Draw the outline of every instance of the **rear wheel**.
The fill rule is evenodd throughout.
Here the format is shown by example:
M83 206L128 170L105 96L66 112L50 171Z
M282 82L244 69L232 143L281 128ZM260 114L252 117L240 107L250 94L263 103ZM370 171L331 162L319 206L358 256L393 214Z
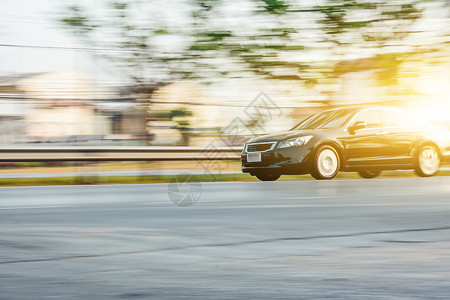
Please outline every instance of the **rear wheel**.
M359 171L358 174L363 178L368 178L366 179L374 178L380 175L381 173L381 171L379 170L366 170L364 171Z
M415 159L415 173L422 177L429 177L434 175L438 172L440 165L440 155L436 147L432 146L423 146L418 152Z
M340 165L340 161L339 156L337 152L333 147L327 145L323 145L315 152L313 164L312 162L311 174L314 178L319 180L330 179L334 178L339 171Z
M264 181L276 181L281 175L282 174L274 173L257 173L259 174L255 174L255 175L259 180Z

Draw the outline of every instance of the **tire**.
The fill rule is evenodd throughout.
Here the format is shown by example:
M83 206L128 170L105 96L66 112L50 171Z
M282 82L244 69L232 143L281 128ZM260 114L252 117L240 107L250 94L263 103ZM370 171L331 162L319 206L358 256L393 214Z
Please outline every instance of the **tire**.
M439 151L436 147L432 146L423 146L417 153L415 157L414 170L417 175L421 177L428 177L436 175L439 170L440 164L440 155Z
M358 173L360 177L368 179L378 177L381 173L381 171L379 170L367 170L365 171L359 171Z
M280 178L281 174L273 173L259 173L254 175L261 181L275 181Z
M320 180L324 180L331 179L335 177L339 171L340 167L340 160L339 155L335 148L325 145L319 148L315 153L310 172L312 176L316 179Z

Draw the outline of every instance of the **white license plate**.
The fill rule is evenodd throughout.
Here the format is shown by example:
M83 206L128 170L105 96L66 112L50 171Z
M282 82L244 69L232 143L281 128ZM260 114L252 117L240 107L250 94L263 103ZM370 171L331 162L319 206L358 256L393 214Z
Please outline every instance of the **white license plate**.
M261 162L261 154L260 152L256 152L254 153L248 153L247 156L247 162Z

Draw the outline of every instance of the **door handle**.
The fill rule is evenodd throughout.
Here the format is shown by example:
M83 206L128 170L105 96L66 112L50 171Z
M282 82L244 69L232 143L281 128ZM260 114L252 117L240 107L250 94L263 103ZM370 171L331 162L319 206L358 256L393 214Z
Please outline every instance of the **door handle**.
M377 135L384 135L388 133L385 131L380 131L375 134Z

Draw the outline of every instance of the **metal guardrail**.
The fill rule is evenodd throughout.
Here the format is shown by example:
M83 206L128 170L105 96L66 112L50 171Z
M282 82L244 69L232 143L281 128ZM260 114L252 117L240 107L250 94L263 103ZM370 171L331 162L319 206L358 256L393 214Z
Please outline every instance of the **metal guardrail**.
M0 148L0 162L21 162L64 161L175 161L198 160L239 160L242 147L205 148L203 147L168 147L146 146L135 147L105 146L94 147L86 146L70 147L63 146L59 147L16 147Z

